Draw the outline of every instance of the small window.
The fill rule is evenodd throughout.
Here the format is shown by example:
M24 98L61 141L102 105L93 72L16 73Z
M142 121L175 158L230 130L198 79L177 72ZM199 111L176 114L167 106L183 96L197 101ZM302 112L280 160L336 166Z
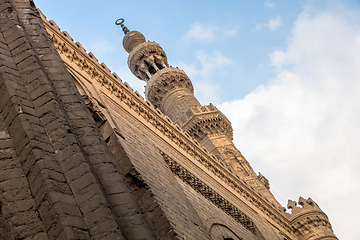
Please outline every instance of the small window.
M164 68L161 64L157 63L156 64L156 65L158 68L160 70Z
M156 73L156 71L154 67L153 66L149 66L148 71L149 69L150 74L152 74L152 75Z

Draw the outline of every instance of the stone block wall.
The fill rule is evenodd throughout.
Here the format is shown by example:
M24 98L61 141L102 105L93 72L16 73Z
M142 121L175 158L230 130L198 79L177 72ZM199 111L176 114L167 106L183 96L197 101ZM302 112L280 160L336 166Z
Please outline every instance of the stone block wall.
M0 139L1 143L0 156L0 192L1 212L0 217L1 237L9 239L154 239L154 235L145 220L134 197L119 170L114 157L107 147L94 121L86 107L72 79L52 42L32 1L24 0L0 0Z
M165 141L160 137L163 134L141 119L135 119L123 105L114 103L107 97L102 97L102 101L106 107L107 115L112 117L117 134L111 136L108 146L118 158L119 163L122 167L130 185L133 186L136 181L141 182L132 188L135 192L139 191L144 192L136 194L145 214L154 227L161 226L161 222L153 221L155 215L159 216L170 224L163 226L173 229L172 236L181 239L223 239L227 236L236 239L281 239L278 234L261 215L245 206L235 202L255 223L260 234L257 236L227 214L174 174L164 160L162 153L166 153L178 162L188 163L187 169L195 174L221 194L222 192L207 174L212 174L205 169L198 169L190 163L191 159L175 145ZM117 149L122 149L127 154L116 154ZM149 196L152 197L149 204Z
M149 102L145 101L104 64L99 64L93 54L87 54L79 43L74 43L66 32L61 32L53 21L48 22L41 16L31 0L0 0L0 239L170 239L297 239L288 219L278 206L273 204L248 184L231 173L209 153Z

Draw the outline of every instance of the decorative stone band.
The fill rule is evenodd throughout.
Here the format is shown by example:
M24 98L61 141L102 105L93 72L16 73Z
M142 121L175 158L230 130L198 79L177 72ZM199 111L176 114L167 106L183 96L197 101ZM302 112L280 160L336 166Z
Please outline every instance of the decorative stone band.
M249 217L220 195L194 175L180 165L166 154L161 151L161 154L172 172L176 174L180 179L191 186L191 187L213 203L219 208L236 220L237 222L241 223L244 227L250 231L255 235L259 234L255 224L253 222Z
M178 89L185 89L189 91L193 95L194 90L191 81L184 71L178 68L170 67L169 68L165 68L159 71L153 75L147 83L145 90L145 95L148 100L157 108L161 109L165 102L167 97L174 91ZM196 104L200 105L194 96L193 97Z
M259 175L257 176L260 181L265 187L266 189L270 190L270 185L268 179L259 172Z
M178 124L179 118L183 116L188 109L195 106L200 106L200 104L194 96L192 92L189 90L185 88L178 88L173 91L168 92L168 94L164 97L162 102L160 106L160 110L162 110L166 115L167 116L172 119L173 122Z
M232 126L230 122L225 115L220 112L216 107L211 104L210 105L198 107L194 107L190 109L186 112L186 118L184 123L180 124L185 131L191 136L199 142L200 142L206 137L211 137L215 136L224 135L231 140L233 139L233 131Z
M74 63L94 80L98 82L110 93L144 119L169 138L169 140L176 144L196 160L203 165L250 203L260 210L272 220L284 229L288 234L292 235L292 229L288 219L283 212L278 209L265 199L254 191L251 187L231 174L226 168L220 164L214 156L210 156L199 144L195 142L181 129L177 126L173 124L171 120L167 118L148 101L144 101L140 94L132 91L131 87L127 83L123 83L116 73L112 73L104 63L99 64L97 60L91 53L87 53L80 43L74 43L72 38L65 31L61 31L54 21L47 21L45 16L39 11L45 26L53 42L59 53L67 58Z
M158 43L152 42L144 42L139 44L132 49L128 57L128 65L133 74L137 77L142 80L147 81L157 72L162 69L168 67L167 59L166 55L164 51Z

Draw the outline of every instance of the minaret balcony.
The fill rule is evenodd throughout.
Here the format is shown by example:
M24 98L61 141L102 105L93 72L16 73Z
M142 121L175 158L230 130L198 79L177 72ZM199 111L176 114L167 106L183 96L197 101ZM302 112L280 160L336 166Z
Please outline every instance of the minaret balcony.
M233 130L230 122L223 113L220 112L214 105L210 104L205 106L197 107L193 107L188 110L179 121L180 126L191 136L195 139L200 142L206 138L218 136L224 136L231 141L233 138Z
M143 42L134 47L131 51L128 58L128 65L132 73L137 77L142 80L147 81L157 72L162 69L168 67L167 59L166 55L164 51L158 43L152 42Z

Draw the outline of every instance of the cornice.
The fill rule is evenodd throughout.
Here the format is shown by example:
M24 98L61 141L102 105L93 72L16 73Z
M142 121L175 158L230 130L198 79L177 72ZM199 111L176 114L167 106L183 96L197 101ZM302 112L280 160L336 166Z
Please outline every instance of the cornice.
M174 91L182 89L190 91L193 95L194 91L193 86L191 81L184 71L178 68L172 67L168 67L162 69L154 74L147 83L145 90L145 95L148 100L156 107L161 108L162 104L164 103L166 98L174 92Z
M39 11L45 26L60 55L64 56L77 65L81 70L86 72L90 77L98 82L112 94L116 98L124 103L165 135L173 142L188 153L195 160L199 162L240 195L240 196L266 215L270 219L289 234L293 234L292 228L288 219L281 210L272 205L269 201L254 190L246 183L232 174L220 163L216 160L215 156L211 155L195 141L192 140L180 127L176 125L159 110L154 107L149 101L145 101L138 92L134 92L127 83L123 83L120 77L110 71L104 63L100 64L92 53L87 53L80 43L74 43L72 39L67 32L63 31L52 21L47 21L45 16Z
M162 157L163 156L164 160L172 172L189 185L195 190L212 202L219 208L229 215L251 232L256 235L258 230L257 230L256 226L252 220L245 214L239 209L228 201L206 184L173 159L163 152L161 152Z
M233 130L230 121L226 117L226 116L216 109L212 109L213 105L207 105L209 106L193 107L187 111L186 116L190 116L188 120L181 126L190 136L199 135L199 131L206 133L206 137L212 137L222 135L226 135L231 141L233 138Z
M166 54L159 44L155 42L143 42L138 45L129 53L128 60L128 66L134 75L140 78L139 72L142 61L144 58L147 59L149 64L151 65L151 64L156 62L156 58L160 61L167 66L168 66ZM148 57L152 55L152 59Z

